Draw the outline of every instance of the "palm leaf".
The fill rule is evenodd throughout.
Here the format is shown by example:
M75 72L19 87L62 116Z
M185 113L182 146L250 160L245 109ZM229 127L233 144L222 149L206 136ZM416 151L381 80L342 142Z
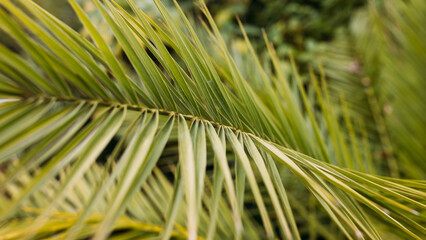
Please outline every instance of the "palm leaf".
M336 120L337 114L323 89L317 88L316 95L323 111L315 110L312 92L307 92L294 64L293 68L295 84L290 85L285 78L273 47L268 48L276 75L265 71L246 38L251 53L253 68L260 76L256 84L242 76L203 1L201 5L210 29L206 29L213 46L205 46L177 4L178 18L173 18L159 0L155 2L164 20L164 26L152 21L129 0L134 16L112 2L93 0L129 59L130 70L115 57L88 16L74 0L69 1L90 35L90 39L84 38L31 1L23 0L18 3L1 0L0 27L19 43L25 53L21 56L1 46L0 75L5 81L0 87L1 95L16 101L0 104L0 160L2 164L0 210L1 232L5 239L22 238L83 238L104 239L159 238L258 239L271 238L300 239L306 232L301 225L314 222L305 216L297 217L293 211L291 195L306 189L304 196L316 200L314 205L323 207L318 212L334 222L317 228L311 226L308 233L317 234L336 225L340 230L324 234L331 238L337 238L343 233L348 239L361 238L382 239L384 229L376 226L376 222L392 227L391 233L397 236L421 239L425 235L425 182L381 177L362 172L365 162L356 154L362 144L343 131ZM289 191L286 181L290 178L298 181L298 186ZM217 48L219 57L209 55L210 48Z
M401 174L407 177L424 179L424 169L421 161L426 149L423 143L423 137L425 122L422 114L425 108L425 103L422 99L422 92L417 90L424 88L423 74L424 70L423 66L426 62L424 55L425 44L421 40L425 34L422 24L426 22L425 18L420 12L426 9L425 3L418 1L407 3L390 4L385 2L369 1L368 5L355 13L351 23L350 34L340 34L332 43L324 45L316 49L315 55L321 62L327 78L332 100L338 104L341 100L340 95L351 96L346 101L351 111L351 116L356 119L363 118L369 131L369 137L376 152L373 157L378 161L383 162L392 176L397 176Z

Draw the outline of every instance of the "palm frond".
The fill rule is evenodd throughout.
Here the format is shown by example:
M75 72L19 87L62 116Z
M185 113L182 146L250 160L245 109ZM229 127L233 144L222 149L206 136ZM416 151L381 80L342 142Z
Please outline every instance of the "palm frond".
M302 227L291 205L292 200L284 176L291 175L333 222L340 229L326 235L331 239L343 233L349 239L361 238L382 239L382 233L376 222L392 227L392 235L421 239L425 234L425 183L421 181L402 181L364 173L366 162L356 154L362 144L342 130L328 95L313 76L316 92L306 92L302 80L293 63L293 86L285 78L274 50L267 42L275 74L269 74L262 66L246 37L254 68L261 78L256 85L242 76L203 1L201 5L210 29L206 29L221 58L213 58L177 4L178 18L173 18L159 0L155 2L164 20L164 26L151 20L129 0L134 16L113 2L93 0L131 63L131 69L127 70L115 56L87 15L74 0L69 1L91 37L86 39L32 2L23 0L17 4L7 0L1 0L0 27L21 45L26 54L20 55L0 46L0 76L5 80L0 89L3 96L17 100L0 105L0 163L4 166L0 180L0 220L3 224L0 231L6 239L21 238L57 238L130 239L136 237L174 238L241 239L301 239ZM315 109L313 95L320 103L321 112Z
M355 14L351 24L350 33L340 36L331 44L326 44L318 49L316 56L322 61L325 73L328 79L331 97L334 102L340 103L340 93L352 97L346 100L354 118L365 118L370 132L372 141L377 151L375 159L388 162L387 167L392 176L404 175L406 177L424 179L425 170L421 161L426 149L423 139L425 122L423 115L425 111L425 102L422 98L422 92L417 89L424 89L424 70L423 66L426 62L424 55L425 43L421 40L426 33L421 25L426 22L425 18L420 12L426 9L425 3L418 1L407 3L390 4L382 1L369 1L368 5L360 10Z

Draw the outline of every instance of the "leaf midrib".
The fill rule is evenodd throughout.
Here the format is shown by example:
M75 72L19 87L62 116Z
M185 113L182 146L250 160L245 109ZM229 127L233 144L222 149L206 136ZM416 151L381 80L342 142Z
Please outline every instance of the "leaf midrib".
M263 138L252 133L244 131L236 127L223 124L219 122L207 119L201 116L197 116L160 108L153 108L145 106L138 105L118 102L110 101L106 101L94 99L74 98L61 97L55 96L47 96L39 95L37 96L33 96L17 98L17 101L21 101L38 99L47 101L66 102L79 103L83 102L91 104L95 104L95 102L98 106L109 107L115 107L113 106L124 107L129 110L138 111L144 111L157 112L161 115L166 116L181 116L185 118L185 120L191 121L199 119L205 123L209 123L213 125L213 127L218 128L222 127L234 131L235 133L239 132L244 134L253 135L266 141L271 142Z

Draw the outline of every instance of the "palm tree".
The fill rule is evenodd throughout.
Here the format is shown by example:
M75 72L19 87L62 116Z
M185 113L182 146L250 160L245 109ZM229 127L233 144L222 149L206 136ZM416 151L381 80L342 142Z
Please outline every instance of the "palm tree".
M172 17L159 0L154 1L163 18L162 22L151 19L128 0L132 14L110 1L92 1L107 23L117 42L127 57L128 65L115 56L94 24L75 0L69 2L91 38L84 37L31 1L0 0L0 28L16 40L22 51L19 55L0 44L0 94L9 101L0 105L0 239L107 239L296 239L309 238L341 239L421 239L425 237L426 185L424 181L384 177L380 166L388 163L374 162L365 130L359 132L342 96L342 107L331 101L324 75L317 76L311 71L309 83L299 73L293 60L291 74L284 71L273 47L265 36L269 57L269 63L261 63L242 28L249 55L241 60L248 70L242 72L241 63L230 52L205 4L201 2L209 43L199 34L176 3L178 18Z

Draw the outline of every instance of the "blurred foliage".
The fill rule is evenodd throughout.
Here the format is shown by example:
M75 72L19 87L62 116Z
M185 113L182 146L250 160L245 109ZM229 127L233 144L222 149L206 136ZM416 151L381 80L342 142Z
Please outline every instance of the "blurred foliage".
M412 177L425 178L426 167L423 163L426 152L426 143L424 139L426 135L426 102L424 96L426 69L426 48L425 44L426 32L425 26L426 22L426 1L411 1L394 3L386 1L371 2L367 10L355 16L352 26L357 46L361 59L364 64L365 73L371 82L372 87L376 93L379 108L383 113L385 124L390 136L388 145L398 150L396 154L399 160L398 164Z
M340 95L346 96L353 117L366 119L373 142L377 143L375 158L378 162L388 162L390 174L396 177L400 171L408 178L425 178L425 167L422 156L426 153L426 145L424 139L426 135L426 102L423 96L423 91L426 87L424 79L426 62L425 30L426 18L424 13L426 9L426 2L413 0L404 2L382 1L370 1L366 7L354 12L349 28L344 31L337 32L336 38L331 43L323 44L312 51L315 59L323 64L334 102L340 102ZM405 170L396 171L401 168Z
M277 48L277 53L282 56L292 51L295 53L300 53L309 49L309 46L321 41L330 41L333 37L336 30L340 28L346 28L354 11L365 4L365 0L350 0L346 1L342 0L304 0L300 1L280 0L221 0L217 1L208 1L207 4L215 16L215 19L224 34L233 37L241 35L238 25L235 20L235 16L239 16L244 25L249 36L254 39L258 39L257 45L263 45L261 29L264 28L270 40Z

